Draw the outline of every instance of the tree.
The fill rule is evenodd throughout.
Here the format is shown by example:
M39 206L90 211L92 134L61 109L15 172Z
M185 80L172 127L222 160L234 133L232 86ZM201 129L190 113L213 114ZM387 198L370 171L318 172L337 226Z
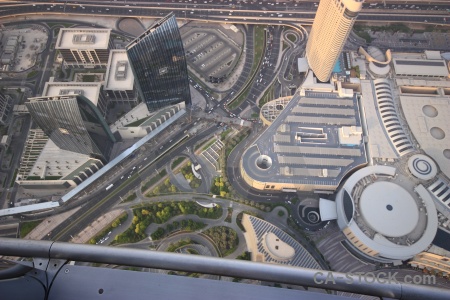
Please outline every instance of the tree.
M155 187L155 190L154 188L153 193L157 195L158 194L160 193L160 188L159 187Z

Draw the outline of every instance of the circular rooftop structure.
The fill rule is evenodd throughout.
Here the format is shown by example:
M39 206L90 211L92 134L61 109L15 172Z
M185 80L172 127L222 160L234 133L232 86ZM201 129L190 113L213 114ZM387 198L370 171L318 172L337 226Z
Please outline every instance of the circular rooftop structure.
M408 162L408 168L412 175L419 179L424 180L429 180L434 178L437 174L437 167L434 161L429 157L425 155L420 154L411 156L409 159Z
M411 195L403 188L394 183L385 181L372 183L365 188L360 197L360 212L369 227L375 231L387 237L400 237L408 234L413 231L417 225L419 218L419 211L415 201Z
M261 169L265 170L269 169L272 165L272 160L269 156L265 155L260 155L257 159L256 161L256 165Z
M264 246L271 256L279 260L288 260L292 259L295 255L295 249L286 243L279 239L279 237L274 234L275 233L269 232L262 238L265 240Z
M388 75L391 69L389 65L390 64L381 64L373 61L369 63L369 70L374 74L378 76L383 77Z
M397 260L407 260L428 248L436 235L438 224L437 212L431 195L423 185L414 185L406 176L398 173L394 167L377 165L365 167L357 171L349 177L337 194L335 202L337 223L346 237L346 242L365 257L382 262ZM417 164L419 169L424 169L421 163L430 162L425 155L415 155L411 159L420 158Z

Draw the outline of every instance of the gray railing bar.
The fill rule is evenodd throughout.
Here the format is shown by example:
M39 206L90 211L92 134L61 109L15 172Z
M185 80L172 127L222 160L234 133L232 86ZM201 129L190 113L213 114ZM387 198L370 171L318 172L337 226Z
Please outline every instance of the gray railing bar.
M353 276L353 284L347 283L348 279L344 273L335 272L280 265L268 264L195 255L189 255L128 248L112 247L44 241L36 241L6 238L0 238L0 255L10 255L22 257L35 257L122 265L192 272L202 273L252 279L257 280L313 287L350 292L361 294L400 299L421 299L446 300L450 299L450 290L430 286L401 283L387 283L359 281L357 276ZM325 282L328 277L332 276L335 282ZM323 282L322 284L315 281L315 279Z

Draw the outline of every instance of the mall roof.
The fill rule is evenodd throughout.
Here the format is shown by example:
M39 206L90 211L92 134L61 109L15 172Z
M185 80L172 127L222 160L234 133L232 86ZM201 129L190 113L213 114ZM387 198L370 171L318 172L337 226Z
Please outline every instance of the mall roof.
M297 92L285 106L276 100L269 102L263 106L262 111L271 107L275 110L281 111L274 121L270 115L265 115L272 123L244 153L242 159L242 167L246 174L254 180L267 183L299 184L320 186L336 187L346 173L358 166L366 163L365 148L363 142L353 146L343 146L338 143L338 129L344 124L361 126L356 97L343 99L337 97L336 93L316 92L305 91L306 95L303 97ZM329 113L325 116L322 112Z
M47 82L44 87L42 94L42 96L47 96L70 95L78 94L82 95L88 99L95 105L97 105L100 92L101 88L101 83L99 82Z
M121 50L111 50L110 53L104 86L105 90L119 90L123 91L128 90L133 90L134 76L130 67L126 50L119 49Z
M400 180L396 181L396 168L387 166L378 165L362 168L350 176L336 196L338 224L341 229L348 228L356 238L367 247L375 251L383 258L406 260L425 250L432 242L438 227L438 220L435 206L431 196L423 185L417 185L413 191L407 191L399 184ZM383 197L387 196L386 200L395 201L400 197L407 194L408 200L403 203L398 203L400 209L404 210L400 215L384 220L390 214L388 204ZM385 237L384 234L401 234L409 230L413 225L418 223L413 232L405 234L407 238L405 244L394 242L400 238ZM353 206L353 218L346 217L345 206L345 194ZM372 186L378 192L383 191L381 196L374 195L373 191L366 190ZM380 188L377 183L390 184L389 189ZM369 207L362 207L361 200L368 203ZM372 237L367 233L368 229L375 231ZM418 210L420 218L414 217ZM420 220L417 222L409 222L410 215L413 221ZM390 228L384 226L390 223ZM372 218L367 222L366 217ZM410 206L414 208L412 212ZM370 197L364 200L366 196Z
M443 77L449 77L449 72L445 60L439 59L441 60L412 59L398 58L394 58L393 61L395 72L397 75L406 76L410 75L413 76L420 76Z
M59 32L56 44L54 49L81 49L79 50L88 49L108 49L110 37L111 29L89 28L61 28Z
M421 96L400 96L400 100L404 115L411 131L424 152L436 161L443 173L448 177L450 177L450 146L450 121L450 97L430 96L419 95Z

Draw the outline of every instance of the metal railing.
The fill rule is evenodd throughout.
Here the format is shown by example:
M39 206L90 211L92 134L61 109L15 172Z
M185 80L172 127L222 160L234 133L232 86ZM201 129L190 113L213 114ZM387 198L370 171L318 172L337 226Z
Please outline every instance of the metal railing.
M126 248L112 247L45 241L39 241L4 238L0 238L0 255L53 259L121 265L200 273L226 276L297 285L369 295L399 299L431 299L436 300L441 299L450 300L450 290L429 286L400 283L394 283L368 282L357 276L350 276L343 273L280 265L269 264L192 255L187 259L186 254L179 254ZM353 279L353 283L349 285L349 278Z

